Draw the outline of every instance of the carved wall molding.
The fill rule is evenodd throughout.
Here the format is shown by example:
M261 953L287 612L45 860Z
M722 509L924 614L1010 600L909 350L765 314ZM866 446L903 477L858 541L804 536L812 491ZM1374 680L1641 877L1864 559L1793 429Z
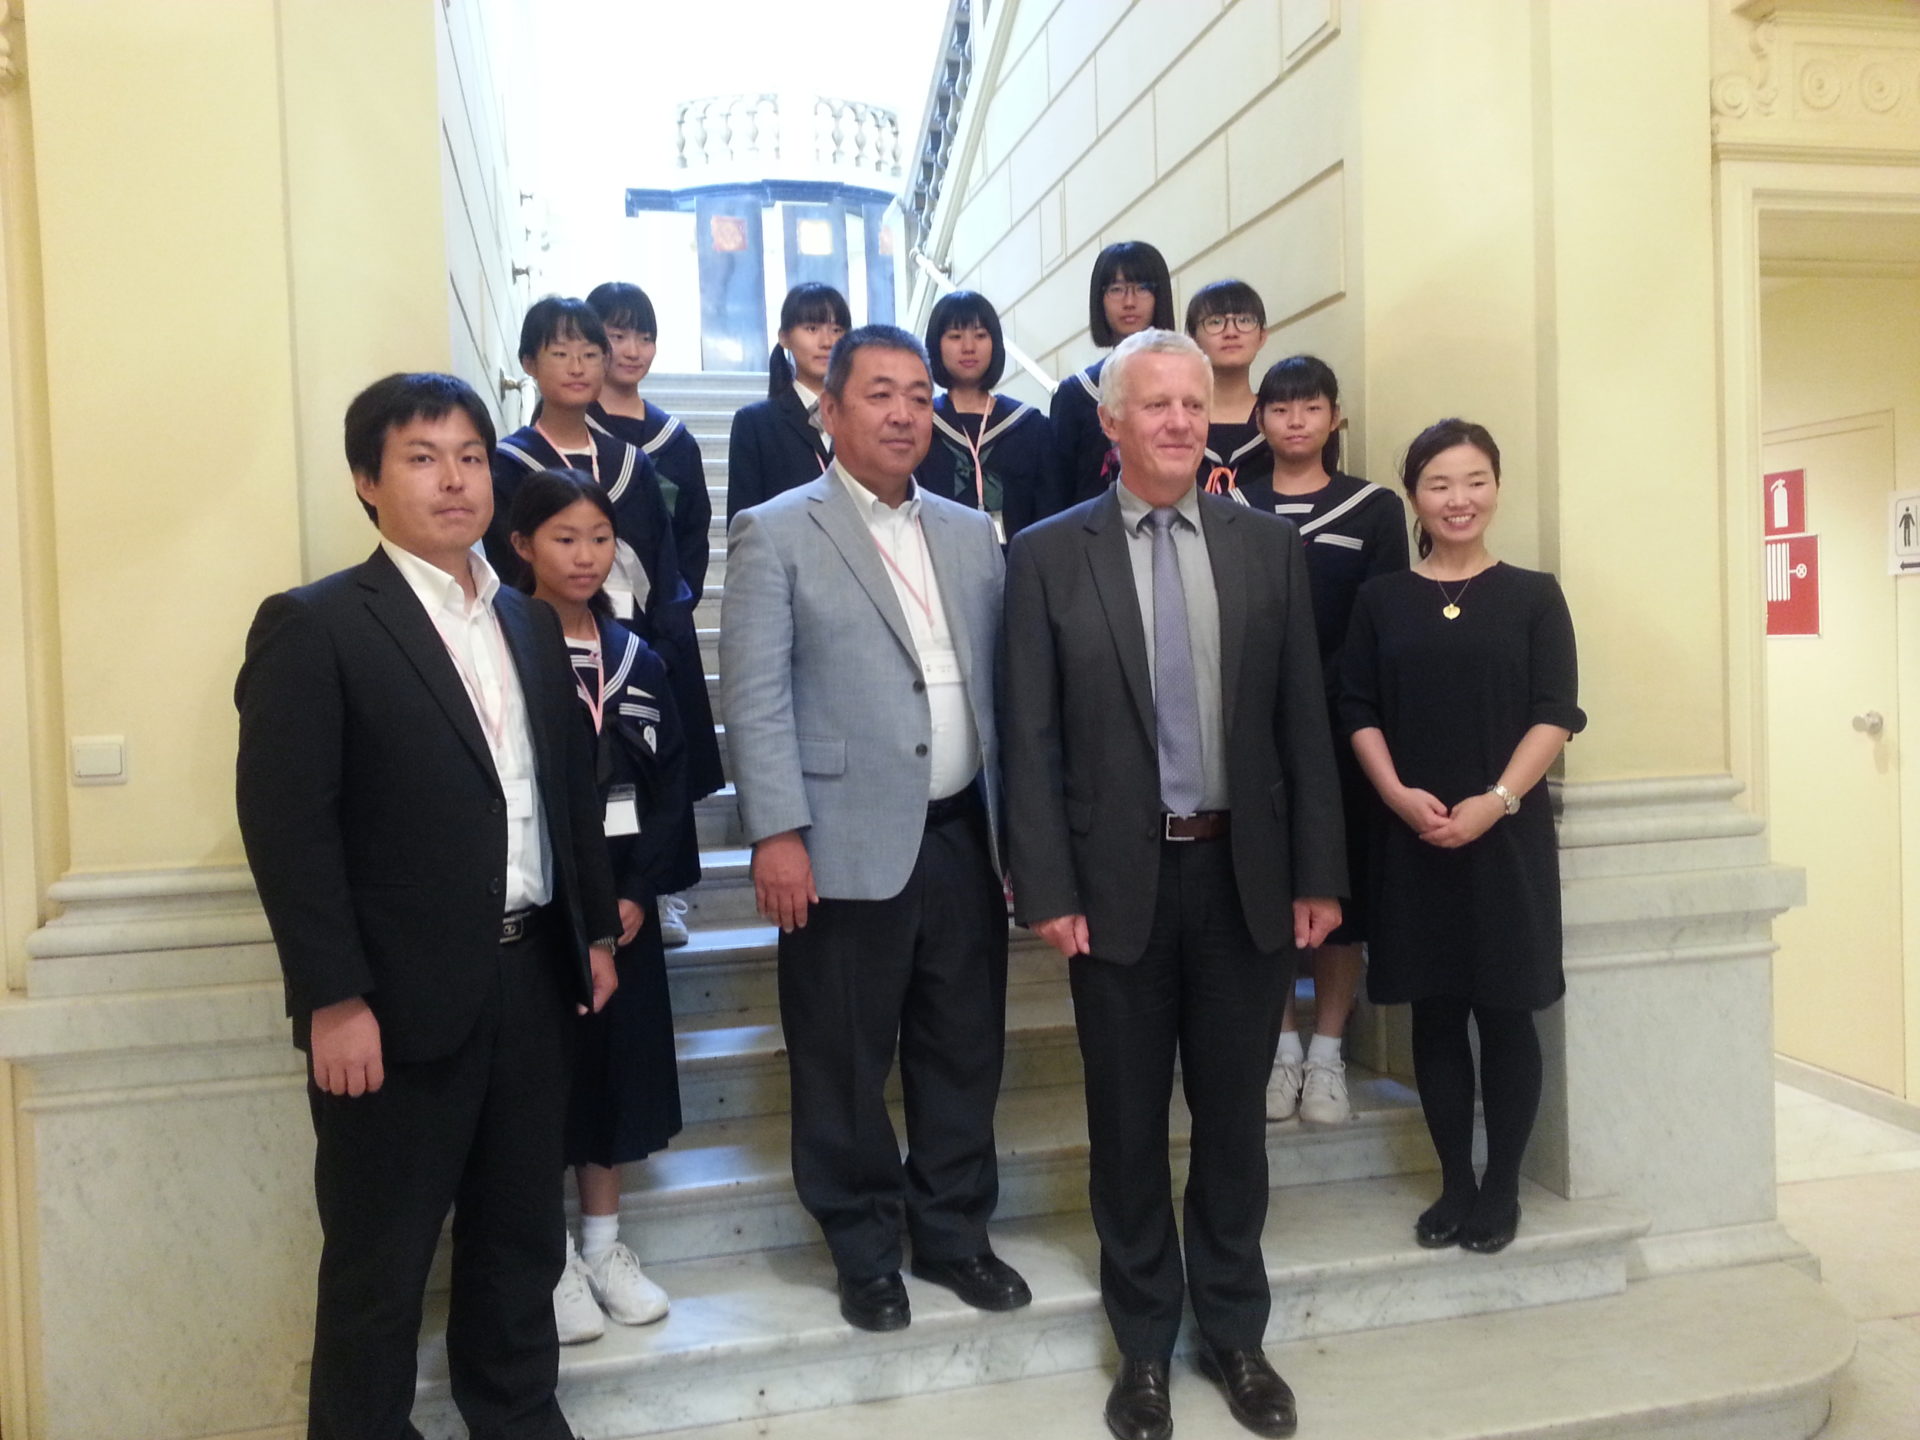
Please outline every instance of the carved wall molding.
M1750 25L1747 65L1715 75L1709 90L1717 150L1875 152L1904 158L1920 151L1920 17L1909 11L1842 13L1782 6Z

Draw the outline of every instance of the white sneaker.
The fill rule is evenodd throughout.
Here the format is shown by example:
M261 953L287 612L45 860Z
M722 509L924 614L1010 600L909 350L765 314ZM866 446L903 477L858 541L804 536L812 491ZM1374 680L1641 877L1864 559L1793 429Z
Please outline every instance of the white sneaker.
M563 1346L595 1341L605 1333L605 1318L594 1296L589 1268L578 1253L569 1235L566 1267L554 1293L554 1307L558 1341Z
M1284 1121L1294 1118L1300 1102L1303 1085L1303 1073L1301 1062L1281 1059L1275 1062L1266 1092L1266 1114L1269 1121Z
M645 1276L633 1252L621 1242L617 1242L587 1269L594 1297L610 1318L623 1325L645 1325L659 1320L668 1314L669 1297L660 1286Z
M663 946L671 948L688 945L690 938L685 918L690 907L685 899L677 895L658 897L658 905Z
M1351 1117L1352 1112L1344 1077L1344 1063L1337 1060L1329 1062L1310 1061L1305 1065L1304 1080L1298 1104L1298 1112L1302 1121L1318 1125L1337 1125L1346 1123Z

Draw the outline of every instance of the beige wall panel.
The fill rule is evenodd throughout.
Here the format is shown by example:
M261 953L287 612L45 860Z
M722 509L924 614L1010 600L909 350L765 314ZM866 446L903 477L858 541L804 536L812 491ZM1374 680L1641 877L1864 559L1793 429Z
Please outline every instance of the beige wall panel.
M1066 248L1073 250L1097 235L1106 223L1155 184L1153 99L1149 96L1104 130L1095 146L1065 175L1063 209Z
M1279 0L1284 54L1288 63L1295 62L1302 50L1338 23L1337 0Z
M1057 96L1044 115L1015 147L1008 162L1010 169L1010 209L1015 216L1023 214L1056 182L1065 169L1089 149L1096 137L1093 72L1087 68Z
M1100 126L1105 131L1128 109L1220 13L1218 0L1139 0L1112 32L1095 57Z
M1134 0L1064 0L1047 23L1046 32L1050 93L1057 95L1075 76L1130 7ZM1200 4L1210 7L1214 0L1195 0ZM1162 0L1162 3L1184 3L1184 0Z
M1233 228L1244 224L1340 161L1348 148L1351 70L1342 51L1329 47L1290 74L1230 125L1226 134L1228 221Z
M1229 232L1227 209L1227 141L1220 136L1158 182L1154 189L1106 229L1103 237L1108 243L1131 239L1145 239L1158 246L1176 276L1187 262L1216 244ZM1176 322L1182 318L1185 295L1176 284Z
M979 160L988 170L1001 164L1046 108L1050 95L1047 84L1047 54L1045 45L1037 44L1003 66L993 97L981 124Z
M1158 157L1163 168L1172 165L1207 138L1271 84L1282 64L1279 10L1273 0L1237 0L1154 88Z
M1098 247L1090 244L1051 270L1039 284L1018 300L1008 332L1015 342L1038 357L1087 331L1090 275ZM1063 372L1055 370L1056 379Z
M229 694L247 619L260 596L300 579L298 512L291 483L295 438L275 7L267 0L204 7L50 0L33 11L33 104L46 306L46 356L67 733L125 735L132 769L128 784L70 792L70 864L81 869L235 861L240 853L229 804L235 718Z
M956 220L949 246L950 263L955 274L968 272L1005 232L1011 221L1007 168L996 168L968 199Z
M1011 13L1006 51L1008 57L1017 56L1030 44L1041 36L1047 21L1057 9L1059 0L999 0Z
M1336 168L1260 219L1242 229L1180 270L1175 287L1183 302L1200 285L1219 278L1239 277L1260 292L1271 324L1283 324L1342 295L1345 284L1344 170Z
M989 297L1023 295L1036 281L1040 272L1038 221L1035 214L1030 212L1013 226L975 270L973 287Z
M1056 185L1045 194L1035 210L1040 233L1040 252L1043 269L1052 267L1063 258L1067 250L1065 210L1062 186Z

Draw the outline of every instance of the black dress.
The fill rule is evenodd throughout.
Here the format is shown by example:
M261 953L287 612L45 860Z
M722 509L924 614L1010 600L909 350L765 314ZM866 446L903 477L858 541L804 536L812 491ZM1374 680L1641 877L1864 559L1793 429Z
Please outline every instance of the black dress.
M1587 721L1578 705L1574 633L1565 600L1553 576L1501 563L1466 583L1441 585L1409 570L1377 577L1360 588L1342 656L1342 732L1379 727L1403 784L1430 792L1448 807L1488 789L1533 724L1551 724L1577 734ZM1478 840L1452 851L1427 845L1376 797L1371 807L1369 870L1372 906L1368 977L1369 998L1383 1005L1444 996L1495 1007L1538 1010L1554 1003L1564 992L1557 842L1546 784L1527 792L1516 815L1500 819ZM1458 618L1443 617L1446 596L1457 596Z
M582 1018L566 1125L566 1164L620 1165L659 1150L682 1126L674 1032L657 898L687 888L700 878L691 804L687 794L685 749L666 667L645 643L613 621L601 619L599 644L567 640L582 701L599 682L602 710L596 778L610 819L630 812L638 832L610 835L607 840L619 897L643 906L647 918L633 941L616 952L617 989L601 1012Z
M1250 506L1282 516L1297 526L1305 548L1322 670L1327 685L1332 734L1343 735L1337 708L1341 654L1359 588L1368 578L1408 568L1409 552L1404 506L1395 491L1337 471L1320 490L1298 495L1275 495L1270 465L1266 472L1239 482L1239 493ZM1358 944L1369 938L1368 835L1372 808L1377 798L1344 738L1335 745L1346 827L1350 895L1342 904L1342 923L1327 938L1327 944Z

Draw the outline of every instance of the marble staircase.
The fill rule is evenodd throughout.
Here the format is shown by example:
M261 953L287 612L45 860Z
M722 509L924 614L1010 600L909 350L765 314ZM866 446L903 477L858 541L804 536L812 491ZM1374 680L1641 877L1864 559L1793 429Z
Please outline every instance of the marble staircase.
M994 1244L1032 1283L1034 1305L1009 1315L985 1315L910 1277L914 1324L890 1336L853 1331L838 1318L830 1259L793 1194L787 1166L787 1077L774 988L775 931L755 916L745 841L731 787L699 805L704 881L690 894L692 943L668 954L686 1128L667 1151L625 1171L622 1235L674 1300L667 1320L562 1351L561 1396L570 1421L587 1440L612 1440L715 1425L712 1436L944 1436L1015 1424L1041 1435L1096 1435L1112 1345L1098 1299L1097 1254L1085 1197L1086 1138L1079 1065L1063 961L1020 929L1011 933L1007 1073L997 1122L1002 1188ZM1340 1128L1270 1126L1267 1150L1274 1192L1265 1248L1275 1299L1268 1343L1303 1397L1304 1434L1370 1437L1660 1435L1683 1440L1810 1435L1824 1412L1826 1381L1852 1341L1815 1306L1793 1340L1768 1330L1767 1383L1736 1384L1736 1365L1697 1343L1700 1314L1723 1292L1782 1308L1805 1302L1806 1277L1778 1264L1643 1281L1635 1258L1650 1217L1628 1202L1528 1188L1521 1238L1495 1258L1417 1248L1410 1222L1431 1196L1433 1159L1414 1093L1402 1079L1350 1064L1356 1118ZM697 617L709 671L716 669L724 532L727 431L733 407L764 395L764 377L658 377L646 393L685 421L701 444L714 501L713 564ZM1481 1345L1514 1346L1525 1361L1485 1385L1483 1424L1455 1386L1441 1420L1385 1403L1394 1386L1353 1380L1378 1358L1380 1382L1394 1373L1443 1373L1449 1355ZM437 1317L429 1320L414 1422L429 1440L459 1437ZM1185 1435L1238 1433L1200 1379L1183 1372L1180 1403L1221 1423ZM1177 1096L1171 1117L1176 1194L1181 1183L1188 1118ZM1635 1364L1654 1366L1660 1383L1622 1385L1610 1405L1595 1398ZM1686 1325L1669 1346L1634 1338L1637 1325ZM1344 1429L1317 1423L1337 1376ZM444 1268L429 1303L444 1303Z

